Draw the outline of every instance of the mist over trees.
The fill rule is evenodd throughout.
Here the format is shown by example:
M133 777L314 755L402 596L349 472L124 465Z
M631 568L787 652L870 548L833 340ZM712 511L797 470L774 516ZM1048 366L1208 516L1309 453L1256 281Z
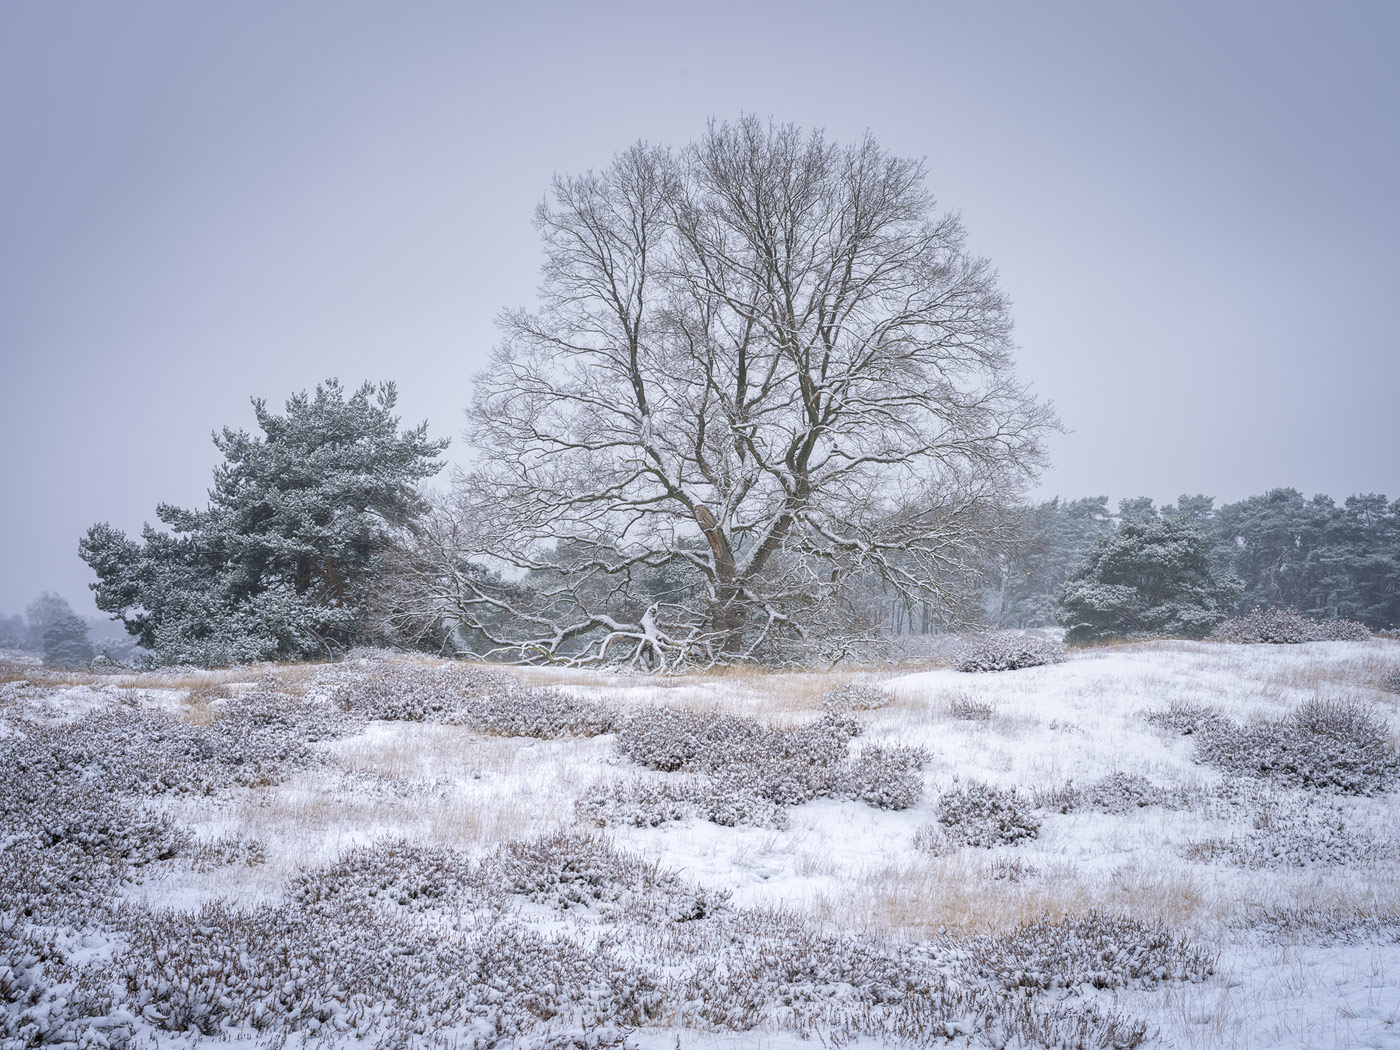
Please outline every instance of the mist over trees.
M1177 519L1189 522L1209 539L1208 559L1214 571L1238 578L1242 589L1230 612L1275 606L1293 609L1316 620L1353 619L1379 630L1400 625L1400 503L1377 494L1354 495L1339 504L1324 494L1307 499L1295 489L1281 488L1216 508L1213 497L1182 495L1175 504L1157 508L1149 497L1121 500L1116 518L1109 515L1106 498L1047 502L1026 509L1023 523L1024 544L997 568L999 584L989 618L1005 627L1045 626L1058 622L1059 597L1072 572L1086 560L1092 542L1134 522Z

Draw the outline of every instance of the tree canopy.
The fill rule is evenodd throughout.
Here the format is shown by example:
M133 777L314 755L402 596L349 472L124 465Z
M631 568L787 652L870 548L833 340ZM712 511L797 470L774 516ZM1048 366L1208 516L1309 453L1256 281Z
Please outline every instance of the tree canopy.
M468 429L480 462L458 485L452 534L467 546L440 553L443 565L468 557L499 568L500 576L458 580L451 616L487 648L546 659L728 660L837 652L864 633L852 588L873 586L946 609L962 608L969 579L1004 527L1010 501L1041 461L1041 439L1055 419L1013 376L1010 308L988 261L968 252L958 217L936 212L920 163L885 153L870 137L845 147L794 128L749 119L712 125L700 140L678 151L638 143L600 171L558 177L536 217L546 251L539 309L508 311L492 367L478 376Z
M94 588L98 607L119 617L133 635L163 663L219 664L329 652L366 634L369 596L379 559L411 530L425 506L416 485L441 469L437 457L448 442L427 438L426 423L401 432L393 412L397 394L393 383L365 384L349 397L334 379L288 399L282 416L269 410L263 400L252 401L259 434L225 428L213 438L222 455L205 510L189 510L162 503L156 513L169 532L146 526L138 542L107 523L94 525L80 543L80 554L98 576Z

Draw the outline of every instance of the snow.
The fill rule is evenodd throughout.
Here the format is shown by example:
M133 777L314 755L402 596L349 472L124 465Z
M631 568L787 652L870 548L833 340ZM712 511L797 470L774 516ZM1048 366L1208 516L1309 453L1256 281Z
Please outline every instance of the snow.
M946 668L836 675L740 675L670 680L531 670L519 675L528 684L556 684L629 711L663 703L799 722L818 716L823 691L852 678L877 684L897 697L888 707L858 713L865 732L854 745L898 744L928 749L923 800L905 811L879 810L857 801L821 799L791 809L788 828L723 827L693 818L652 828L609 828L614 843L708 888L730 891L734 906L795 909L833 930L865 931L911 941L1009 930L1023 921L1101 910L1162 924L1218 957L1207 981L1098 993L1117 1010L1149 1020L1149 1045L1168 1047L1400 1048L1400 829L1393 793L1331 799L1352 834L1380 841L1389 850L1358 864L1252 868L1182 855L1193 844L1245 835L1252 829L1218 805L1148 806L1121 813L1040 811L1040 834L1018 845L934 856L914 848L918 828L936 821L938 794L971 780L1027 792L1089 784L1113 772L1138 773L1157 786L1204 794L1223 781L1220 772L1193 760L1193 739L1152 724L1142 716L1175 703L1211 704L1236 720L1280 717L1309 699L1342 699L1359 703L1400 733L1400 698L1377 687L1383 673L1400 664L1400 642L1379 640L1279 646L1162 642L1073 651L1064 663L1003 673L963 674ZM452 725L377 721L357 735L322 745L327 760L271 787L160 803L203 842L233 835L266 843L267 862L201 871L175 862L125 889L132 900L187 910L220 898L241 905L279 902L289 875L331 861L348 847L387 837L454 846L482 858L502 843L576 827L572 800L593 784L644 773L614 756L611 736L538 740L484 736ZM0 736L22 730L19 712L68 719L112 701L180 711L186 694L178 688L96 685L8 691L0 710ZM641 1047L813 1047L791 1031L709 1032L641 1028L631 1038ZM1264 929L1258 909L1391 918L1389 927ZM992 862L1016 857L1039 873L1017 882L990 878ZM958 719L947 712L958 696L992 705L990 720ZM94 936L83 950L96 959L111 946ZM150 1033L156 1044L180 1042L167 1033Z

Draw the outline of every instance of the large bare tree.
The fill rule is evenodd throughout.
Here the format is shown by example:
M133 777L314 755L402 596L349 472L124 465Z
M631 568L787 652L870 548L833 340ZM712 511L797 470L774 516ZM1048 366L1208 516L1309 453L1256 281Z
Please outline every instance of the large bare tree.
M458 567L438 577L433 597L478 648L514 651L529 658L588 661L624 658L648 665L838 655L863 631L853 594L874 585L911 602L952 609L1003 518L1001 511L1037 468L1053 415L1013 377L1008 303L987 260L968 254L958 217L936 212L919 162L888 155L869 137L849 147L751 118L711 125L703 139L678 151L638 143L601 171L557 178L535 218L546 248L539 309L503 315L504 340L477 382L468 431L478 465L459 477L452 505L442 508L436 564ZM465 564L488 565L492 573L459 571Z

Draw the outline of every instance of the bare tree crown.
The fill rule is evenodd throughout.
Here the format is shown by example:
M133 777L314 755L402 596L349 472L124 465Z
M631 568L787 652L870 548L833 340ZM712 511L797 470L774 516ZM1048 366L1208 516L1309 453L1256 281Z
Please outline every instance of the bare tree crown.
M535 219L546 249L538 309L503 314L503 342L477 383L467 436L479 450L479 466L459 479L449 533L473 540L455 553L500 569L454 590L451 615L486 645L545 657L593 660L620 655L651 665L775 656L836 645L860 632L852 588L879 586L909 598L948 605L996 527L999 508L1037 468L1053 417L1012 375L1009 305L987 260L968 254L958 218L935 212L920 163L888 155L869 137L848 147L748 116L736 123L712 123L704 137L680 151L636 144L601 171L558 177Z

